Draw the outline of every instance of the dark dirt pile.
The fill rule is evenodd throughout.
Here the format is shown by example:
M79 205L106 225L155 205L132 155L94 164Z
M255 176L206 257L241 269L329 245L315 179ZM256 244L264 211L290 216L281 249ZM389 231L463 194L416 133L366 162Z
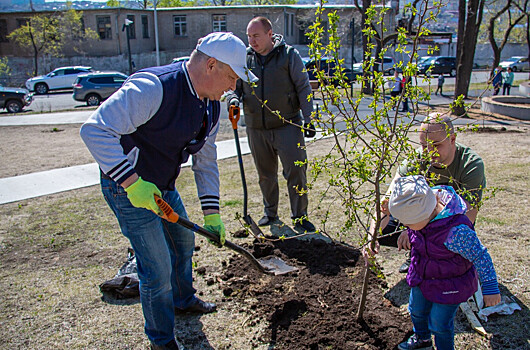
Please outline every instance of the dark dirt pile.
M363 261L358 250L341 245L329 244L320 240L305 241L296 239L275 242L257 242L249 249L258 258L273 255L281 258L289 264L297 267L299 271L277 276L264 275L253 268L245 258L237 255L230 260L225 273L221 276L224 295L230 298L248 299L251 297L257 300L251 307L254 319L266 319L269 324L267 331L259 340L273 345L278 349L393 349L412 333L410 318L404 315L383 296L381 287L384 282L373 275L371 277L363 323L355 321L362 287Z

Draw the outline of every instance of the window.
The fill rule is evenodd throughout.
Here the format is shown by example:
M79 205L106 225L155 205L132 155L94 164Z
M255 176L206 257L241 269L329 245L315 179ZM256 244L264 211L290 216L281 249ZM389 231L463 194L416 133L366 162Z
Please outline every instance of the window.
M289 36L290 37L294 36L294 14L290 14L286 13L284 18L285 24L284 22L285 28L285 36Z
M7 35L7 20L5 19L0 19L0 42L8 42Z
M51 73L51 76L64 76L65 72L65 70L63 69L59 69L54 71Z
M78 72L74 69L66 69L64 74L67 75L78 74Z
M120 83L120 84L124 83L127 78L128 77L122 76L114 76L113 79L114 83Z
M226 31L227 31L226 16L227 15L212 15L213 32Z
M97 27L97 31L101 40L107 40L112 39L111 20L110 16L96 16Z
M187 35L186 16L187 15L181 15L177 16L174 16L174 31L176 36L185 36Z
M94 84L112 84L114 83L112 77L110 76L105 76L101 77L93 77L87 80L90 82Z
M27 18L18 18L16 19L17 27L17 28L21 27L25 25L29 22L29 19Z
M142 30L142 34L143 38L149 38L148 18L147 16L148 15L143 15L141 16Z
M134 22L128 25L129 34L129 38L132 39L136 39L136 33L135 29L136 25L135 20L135 16L133 15L127 15L127 19Z

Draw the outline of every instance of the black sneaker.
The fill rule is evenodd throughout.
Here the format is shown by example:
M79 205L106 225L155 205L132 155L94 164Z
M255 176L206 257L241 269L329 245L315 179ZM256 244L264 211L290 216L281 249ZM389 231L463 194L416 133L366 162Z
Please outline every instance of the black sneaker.
M175 340L173 340L168 343L163 345L158 345L151 343L151 350L179 350L179 348Z
M399 271L401 273L408 273L409 268L411 263L411 260L410 255L409 255L405 262L400 266Z
M315 232L316 230L315 226L308 220L306 219L293 218L294 221L296 221L295 224L295 228L300 229L307 232Z
M417 350L421 349L424 350L428 350L432 349L432 341L431 339L425 340L418 339L417 335L413 334L406 342L403 342L398 345L398 349L403 350Z
M258 226L265 226L273 223L278 217L276 216L273 217L265 215L258 221Z

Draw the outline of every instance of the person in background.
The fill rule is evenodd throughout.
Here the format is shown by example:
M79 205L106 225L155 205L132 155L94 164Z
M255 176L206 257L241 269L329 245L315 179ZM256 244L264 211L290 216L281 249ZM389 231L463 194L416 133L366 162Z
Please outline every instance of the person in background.
M273 33L271 21L264 17L255 17L247 24L247 35L250 46L247 50L247 65L260 80L254 88L246 81L239 81L234 92L227 97L227 105L238 105L242 101L250 150L257 170L264 204L264 215L257 223L261 226L272 224L278 217L279 190L278 181L278 157L283 165L283 175L287 182L292 217L296 228L308 232L315 232L315 226L307 219L308 194L299 192L306 189L306 164L301 166L295 163L307 161L304 137L314 137L316 132L311 122L311 117L313 110L312 92L308 75L298 51L285 43L282 35ZM271 111L279 111L283 120Z
M511 67L508 67L506 72L502 72L503 88L503 95L510 95L511 86L512 86L514 78L514 74Z
M502 67L499 66L494 70L493 75L492 80L491 80L494 91L493 90L493 95L498 95L502 84Z
M443 96L443 85L445 81L444 75L442 74L441 73L438 77L437 88L435 92L435 95L437 95L439 91L440 92L440 96Z
M420 173L429 176L436 176L434 183L438 185L447 185L452 187L463 196L467 206L466 216L474 223L478 214L478 208L477 204L481 201L483 190L486 186L486 180L483 160L477 153L470 148L456 141L456 134L450 116L435 112L425 118L420 127L420 141L421 147L418 151L418 162L405 162L398 169L387 192L389 196L396 180L403 176ZM378 239L378 245L394 247L409 246L408 235L400 229L401 223L395 218L381 213L384 218L381 222L382 235ZM399 272L406 273L409 269L410 257L399 267ZM433 152L431 161L422 159L422 155L428 152ZM370 234L373 234L374 222L372 223Z
M129 240L135 252L140 283L140 298L145 321L144 329L153 349L178 349L174 333L174 313L210 313L216 311L216 305L199 299L195 294L192 275L192 258L195 246L193 232L177 224L166 221L160 217L162 213L155 201L155 195L164 199L180 216L187 218L186 210L175 185L182 164L192 157L197 190L204 216L204 227L219 236L222 245L225 240L225 228L219 213L219 177L215 139L219 126L220 105L218 101L225 91L234 89L239 78L254 81L258 79L246 68L246 48L243 42L231 33L217 32L200 39L189 60L159 67L153 67L138 71L129 77L120 89L101 105L81 127L80 135L101 169L101 186L104 197L117 218L122 232Z
M399 246L411 250L412 261L407 277L407 282L411 289L408 308L412 319L414 334L406 341L398 345L398 349L405 350L432 349L431 334L438 350L454 350L454 319L459 305L473 295L478 288L477 275L481 283L485 307L497 305L501 300L496 274L491 257L476 235L473 225L466 215L467 203L449 186L436 186L431 189L423 176L416 175L398 178L388 201L383 203L382 212L393 216L408 228L407 232L410 240L410 248Z
M399 75L399 72L395 69L393 78L389 81L389 83L392 89L390 93L392 98L396 99L396 103L397 105L397 99L401 94L403 86L403 82ZM392 108L395 109L395 107Z

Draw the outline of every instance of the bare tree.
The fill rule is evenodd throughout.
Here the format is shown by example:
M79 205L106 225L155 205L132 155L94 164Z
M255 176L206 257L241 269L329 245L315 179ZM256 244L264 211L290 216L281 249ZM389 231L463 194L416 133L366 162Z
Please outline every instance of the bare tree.
M512 29L527 16L526 11L529 0L525 0L523 5L520 9L514 0L507 0L503 7L490 18L487 28L489 41L493 51L493 63L491 69L491 74L493 74L494 69L499 65L501 53L509 39ZM495 25L498 19L505 14L506 12L509 20L505 21L506 27L504 30L504 34L500 43L498 45L495 36ZM514 14L514 10L520 13L518 15Z

